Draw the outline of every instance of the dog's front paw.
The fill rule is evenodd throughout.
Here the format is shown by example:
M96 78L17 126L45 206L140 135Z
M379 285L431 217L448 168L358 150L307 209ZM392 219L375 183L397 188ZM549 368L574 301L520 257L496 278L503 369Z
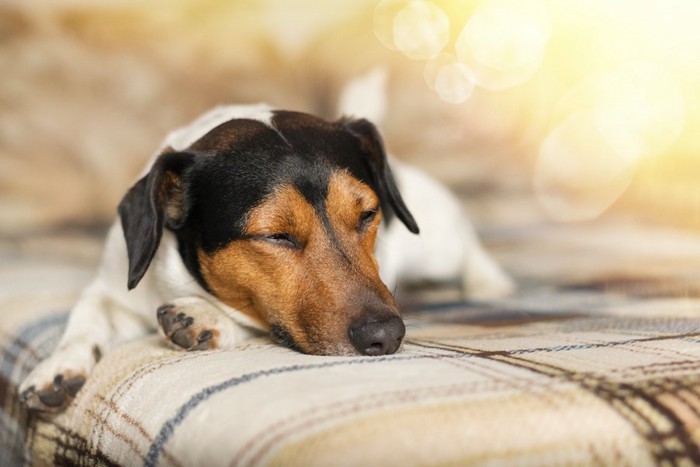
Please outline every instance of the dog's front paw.
M210 317L206 316L206 302L198 300L180 299L159 307L157 311L158 322L166 338L175 345L187 350L207 350L217 348L219 333Z
M62 410L70 404L83 386L92 368L99 358L99 354L88 345L75 344L58 350L47 359L39 363L19 387L20 401L27 409L45 412L57 412Z
M20 392L20 400L28 409L46 412L56 412L61 410L70 404L84 384L87 377L83 374L73 375L70 373L56 375L51 383L46 383L39 387L32 384L28 387Z

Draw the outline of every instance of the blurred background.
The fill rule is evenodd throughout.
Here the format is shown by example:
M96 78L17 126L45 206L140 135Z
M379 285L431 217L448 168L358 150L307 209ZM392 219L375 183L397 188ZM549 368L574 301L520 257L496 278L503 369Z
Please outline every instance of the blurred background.
M151 0L53 0L3 0L0 9L0 235L19 236L55 229L101 227L112 221L118 201L166 133L217 104L267 102L275 106L338 118L338 95L347 81L379 67L386 70L388 99L382 129L388 148L399 158L424 168L462 195L478 227L527 225L535 223L585 224L620 218L640 224L700 228L700 190L695 181L700 165L700 2L689 0L483 0L381 0Z

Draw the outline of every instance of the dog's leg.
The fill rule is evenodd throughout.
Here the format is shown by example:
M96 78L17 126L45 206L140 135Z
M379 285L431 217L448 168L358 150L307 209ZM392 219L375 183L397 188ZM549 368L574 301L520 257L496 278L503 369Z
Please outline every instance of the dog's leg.
M174 300L159 307L157 311L158 322L163 333L168 341L181 348L188 350L206 350L226 348L230 348L254 335L256 331L242 326L233 321L221 308L200 297L182 297Z
M516 289L515 283L503 270L500 266L485 250L472 227L465 218L462 223L462 237L464 244L464 254L462 291L465 298L480 300L498 299L511 295Z
M102 355L115 345L125 340L140 336L149 331L147 324L141 319L113 301L103 290L101 282L97 279L85 289L72 311L62 338L51 356L38 364L20 386L20 396L27 408L43 411L58 411L70 403L84 384L89 374Z

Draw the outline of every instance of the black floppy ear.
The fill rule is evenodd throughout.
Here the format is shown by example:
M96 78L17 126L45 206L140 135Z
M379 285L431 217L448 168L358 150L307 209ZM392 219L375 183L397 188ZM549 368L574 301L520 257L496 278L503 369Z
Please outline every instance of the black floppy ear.
M365 119L351 119L343 121L343 127L360 141L361 149L367 156L370 170L380 190L380 196L386 200L399 218L413 234L419 234L419 228L415 220L405 204L402 198L388 163L383 141L375 125Z
M164 225L175 229L182 225L186 216L187 206L186 194L182 177L184 171L192 162L194 155L189 153L168 152L163 154L157 158L148 174L141 178L126 194L118 206L118 210L126 242L128 258L128 289L133 289L143 277L148 268L160 242Z

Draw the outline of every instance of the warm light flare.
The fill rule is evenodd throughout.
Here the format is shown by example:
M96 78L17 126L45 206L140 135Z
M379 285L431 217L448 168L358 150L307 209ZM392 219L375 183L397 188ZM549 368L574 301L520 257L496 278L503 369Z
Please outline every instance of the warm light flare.
M449 41L449 19L445 12L436 4L428 0L382 0L376 7L374 13L374 32L378 39L388 48L401 51L408 57L413 59L426 60L434 57L442 51Z
M595 111L581 111L570 116L549 135L542 144L536 166L533 184L537 198L550 216L556 220L569 222L591 220L598 216L606 209L627 189L634 173L635 161L611 147L600 129L599 121L600 115Z
M424 77L428 86L438 94L442 100L450 103L457 104L464 102L472 95L475 87L475 79L469 68L462 63L458 61L457 57L453 54L443 52L431 60L427 62L424 71Z
M685 109L683 92L678 84L663 67L655 63L633 61L622 64L608 71L590 75L573 87L561 100L555 109L556 119L576 111L584 108L597 109L599 126L610 145L632 158L644 158L663 154L680 135L684 127Z
M480 10L473 15L463 30L456 44L457 51L466 46L472 50L472 54L481 64L497 70L507 70L540 61L545 43L545 35L536 22L525 16L513 11L499 8L495 9Z
M412 0L396 14L393 24L393 34L395 46L410 58L423 60L432 58L442 51L449 39L449 19L443 10L432 2L421 0Z
M700 60L700 3L687 0L634 0L580 2L575 0L484 0L473 2L434 1L448 14L453 32L450 41L424 65L424 79L440 99L455 104L470 105L470 97L481 92L478 106L492 101L492 113L505 108L519 109L519 115L503 115L512 133L540 138L531 145L537 148L535 174L533 184L538 198L552 218L564 221L578 221L596 218L618 199L634 178L635 193L644 193L643 183L659 184L662 179L671 187L674 178L681 179L697 168L700 151ZM384 13L395 18L400 10L394 1L384 0ZM406 16L404 20L417 23L417 18ZM395 5L393 14L385 6L389 4ZM686 187L695 185L684 180Z
M609 71L589 76L570 91L558 105L556 115L564 121L551 132L542 145L536 167L534 187L539 200L553 219L568 221L593 220L612 204L625 191L640 160L663 154L681 134L685 118L683 97L678 85L662 67L653 63L629 62Z
M504 8L487 8L479 10L470 18L457 39L455 46L459 59L473 71L478 84L488 89L497 90L513 87L530 79L539 68L547 41L545 32L537 21L516 11Z
M450 32L450 21L444 10L435 3L425 0L382 0L374 10L374 30L376 35L385 46L403 52L408 58L427 60L433 59L445 49L452 48L456 51L457 60L444 69L435 70L434 75L447 84L435 88L433 77L429 84L443 100L453 103L462 103L469 97L474 84L493 90L502 90L522 84L531 78L539 68L551 30L546 10L538 0L528 0L520 2L504 0L490 0L482 2L465 24L458 25L460 31L452 46L448 47Z

